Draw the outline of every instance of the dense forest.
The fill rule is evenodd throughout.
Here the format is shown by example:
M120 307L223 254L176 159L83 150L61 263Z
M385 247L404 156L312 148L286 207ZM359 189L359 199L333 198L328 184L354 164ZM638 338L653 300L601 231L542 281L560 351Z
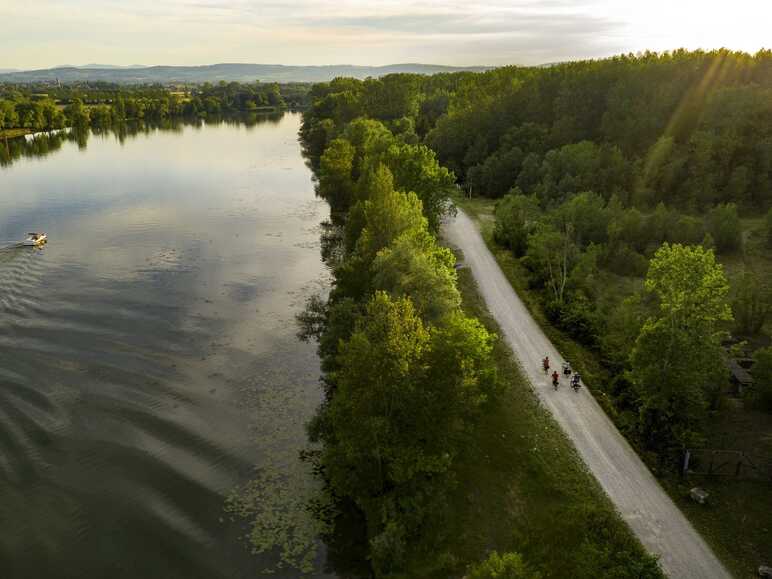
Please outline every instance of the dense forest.
M140 86L122 86L106 83L90 83L60 86L44 84L34 85L0 85L0 133L51 131L68 126L92 126L102 128L124 122L148 120L156 122L171 118L203 118L214 115L238 114L298 108L305 106L310 85L294 83L284 85L255 83L247 84L221 82L217 84L205 84L175 89L158 85Z
M301 135L319 179L319 193L329 200L343 232L339 243L327 251L335 262L335 287L328 301L316 303L307 317L320 339L327 400L311 430L325 445L320 464L335 494L352 500L366 517L371 557L377 576L398 576L441 530L443 488L451 483L454 459L464 453L464 433L484 419L486 403L497 396L486 347L491 338L472 321L459 315L452 257L437 245L435 236L452 194L496 199L494 240L509 250L548 321L592 352L602 362L608 382L602 403L629 438L654 461L670 459L672 449L704 445L713 414L728 383L727 356L745 343L726 349L743 338L756 347L754 404L772 403L772 369L767 322L772 309L766 257L772 235L772 53L743 54L722 50L638 55L536 68L507 67L479 74L395 75L362 81L341 78L314 86ZM733 259L741 265L728 272L723 262Z
M740 251L745 241L740 217L765 214L772 204L772 55L767 51L755 55L718 51L709 53L677 51L673 53L623 57L540 68L504 68L485 73L431 77L392 76L378 81L339 80L315 87L313 111L304 132L311 151L344 154L339 129L360 115L379 120L405 142L426 144L469 194L503 198L496 211L496 239L524 259L533 286L543 288L544 303L551 320L587 344L604 350L623 381L638 329L633 323L614 329L615 320L646 320L645 300L626 300L607 312L599 302L598 269L626 277L643 278L654 251L664 243L703 245L721 254ZM753 314L736 316L743 336L762 330L766 316L764 279L745 283L747 308L759 303ZM684 436L654 436L660 445L686 441ZM767 230L772 218L767 212Z

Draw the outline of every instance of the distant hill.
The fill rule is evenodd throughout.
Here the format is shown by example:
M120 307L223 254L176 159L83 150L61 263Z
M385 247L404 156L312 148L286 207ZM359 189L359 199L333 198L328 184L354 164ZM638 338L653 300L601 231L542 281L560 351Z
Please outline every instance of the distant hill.
M0 68L0 74L15 72L18 72L18 69L4 68Z
M90 69L135 69L146 68L146 66L137 64L133 65L116 65L92 63L82 65L76 65L66 64L58 65L52 68L56 69L67 68ZM20 71L17 69L13 69L11 70Z
M69 66L38 70L5 72L0 74L0 83L15 83L57 81L64 83L91 81L103 81L129 84L148 83L192 83L230 81L248 82L258 80L264 82L316 82L327 81L339 76L345 76L358 78L377 77L398 72L425 74L465 71L484 71L491 67L458 67L407 63L382 66L331 65L325 66L295 66L256 64L224 63L204 66L154 66L125 68L110 66L97 67L93 64L82 67Z

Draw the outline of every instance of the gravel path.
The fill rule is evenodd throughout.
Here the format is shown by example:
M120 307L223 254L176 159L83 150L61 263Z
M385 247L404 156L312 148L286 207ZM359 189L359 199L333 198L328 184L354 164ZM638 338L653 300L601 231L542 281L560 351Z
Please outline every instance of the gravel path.
M541 362L545 355L549 356L553 368L560 368L563 359L533 319L503 274L471 219L459 209L457 217L444 224L443 233L448 242L462 251L464 263L471 270L489 310L500 326L506 340L519 360L539 397L569 437L590 470L600 483L622 516L649 551L658 556L664 572L672 579L730 579L730 575L705 542L675 505L585 387L574 393L563 376L559 390L555 392L549 378L543 373Z

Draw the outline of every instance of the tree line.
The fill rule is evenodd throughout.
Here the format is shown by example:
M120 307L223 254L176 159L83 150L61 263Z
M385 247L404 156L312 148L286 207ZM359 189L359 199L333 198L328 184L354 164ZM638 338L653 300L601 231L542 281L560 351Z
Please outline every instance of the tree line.
M341 229L334 260L335 284L327 302L316 302L304 319L306 328L319 339L326 400L310 427L311 438L324 443L319 463L334 494L352 501L367 519L369 555L376 576L401 576L419 553L436 547L452 481L450 473L470 429L480 420L484 407L494 394L496 383L491 357L492 337L479 322L462 313L452 252L438 244L435 234L441 216L448 208L445 199L454 177L439 165L428 147L399 141L381 122L360 118L342 127L342 134L330 142L319 159L319 193L330 201Z
M217 84L206 83L176 90L156 85L131 87L101 83L83 84L59 87L47 85L12 85L0 86L0 131L11 129L24 129L37 132L54 130L69 126L84 126L107 127L121 122L146 120L155 122L177 117L198 118L227 114L240 114L303 107L311 86L299 83L277 84L222 82Z

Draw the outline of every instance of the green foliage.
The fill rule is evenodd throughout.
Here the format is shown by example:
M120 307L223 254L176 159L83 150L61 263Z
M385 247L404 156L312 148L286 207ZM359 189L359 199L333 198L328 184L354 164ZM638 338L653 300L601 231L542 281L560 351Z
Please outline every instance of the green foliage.
M527 197L515 188L497 206L496 236L524 255L536 281L549 292L564 323L588 340L597 340L604 320L593 308L611 232L630 239L629 246L644 250L649 243L644 216L622 206L630 170L618 147L587 143L555 152L545 164L545 153L573 142L554 144L554 129L546 122L527 122L520 98L521 81L513 82L511 69L489 75L392 76L364 81L341 79L317 85L311 90L312 107L304 116L301 138L320 179L320 193L335 203L341 246L332 251L335 282L328 301L313 301L304 317L305 336L319 338L326 398L308 432L324 446L319 466L335 496L352 502L365 520L369 560L375 577L444 576L460 570L456 551L444 550L448 544L449 497L454 496L458 463L470 458L470 445L500 394L491 357L494 339L478 321L461 313L454 255L439 246L434 235L448 207L447 197L455 187L454 174L440 165L433 150L436 138L459 154L445 164L463 178L497 194L507 193L517 181L536 192L547 172L557 185L555 199ZM622 556L628 556L632 570L643 564L638 547L603 550L594 537L587 548L588 573L612 569L619 577ZM502 555L481 572L536 577L515 555ZM490 83L491 90L477 90L477 76ZM494 98L498 90L513 101L500 105ZM466 127L455 122L458 115L475 121ZM495 109L495 115L478 114L481 106ZM575 134L577 128L565 124L560 131ZM619 229L638 218L635 230ZM430 147L418 143L420 134Z
M507 553L500 555L494 550L486 559L472 568L468 575L469 579L539 579L541 575L528 569L521 556L516 553Z
M716 322L732 320L731 311L726 300L729 287L721 265L716 262L714 254L698 246L685 246L664 244L656 253L651 262L645 285L647 291L656 294L661 314L682 328L699 328L703 323L712 328Z
M469 169L467 176L468 185L473 194L496 198L504 195L515 185L524 157L523 151L518 147L513 147L508 149L502 149L491 155L482 163L474 166Z
M606 360L610 362L613 367L618 370L625 368L638 336L645 321L649 315L642 294L633 294L616 305L608 317L608 321L600 341L601 350Z
M364 203L365 226L356 245L356 253L369 261L375 258L377 253L388 246L400 236L407 233L423 231L428 228L427 220L423 215L421 202L414 193L404 193L394 190L390 182L391 172L382 165L375 171L383 183L383 187L374 188L371 196Z
M342 211L347 209L353 198L354 188L354 183L352 179L352 174L355 151L354 147L345 139L338 138L331 141L320 158L319 181L319 193L328 199L334 211Z
M565 299L569 277L578 256L578 249L573 240L572 231L565 229L558 229L550 224L542 223L528 238L527 262L532 271L537 275L539 280L548 288L550 299L558 305L562 305Z
M402 144L392 144L379 159L392 171L396 187L400 190L414 192L420 199L430 227L434 231L438 231L440 218L449 211L449 195L455 188L455 178L453 174L439 164L433 151L424 145Z
M297 83L282 85L274 84L223 82L214 85L207 83L190 89L184 94L159 86L129 86L98 82L59 86L33 85L18 87L0 87L0 130L16 128L37 131L51 131L68 126L106 129L128 121L140 121L145 120L157 122L180 117L204 117L221 114L252 113L262 110L284 109L289 104L300 107L306 102L308 86ZM316 147L320 155L322 149Z
M515 255L519 257L525 254L527 247L528 235L533 233L540 216L538 201L533 197L529 197L522 194L519 189L515 188L496 204L495 216L494 239L500 244L512 250Z
M387 291L393 296L409 296L417 309L425 319L436 322L460 307L460 296L455 285L455 257L449 249L437 246L435 240L425 232L421 231L404 234L395 240L393 244L378 253L372 264L373 288Z
M327 303L313 299L300 319L304 337L318 338L327 398L309 429L312 438L325 444L319 464L334 495L352 501L363 514L367 524L369 560L377 577L403 574L418 550L431 550L442 537L441 524L446 512L445 498L454 485L452 467L479 416L481 406L493 394L492 336L476 321L461 314L453 253L439 246L433 234L441 215L448 210L447 194L454 185L453 175L440 166L429 148L399 141L380 121L358 118L319 137L309 128L322 125L308 116L303 128L307 137L326 143L318 162L319 192L328 199L344 223L340 256L334 265L336 283ZM389 121L394 128L405 125L400 118ZM382 118L386 115L386 103L379 103ZM375 89L368 85L364 98L375 98L366 92ZM326 135L334 133L341 135L330 140ZM319 101L316 106L331 106Z
M406 74L393 74L377 79L369 78L363 82L365 108L369 117L384 121L394 120L406 117L414 118L417 116L420 96L419 88L421 84L421 79L418 75Z
M772 413L772 347L768 347L763 349L757 350L754 354L754 365L752 369L752 373L754 381L755 396L761 406Z
M583 540L576 555L576 569L572 577L579 579L593 579L597 577L609 577L617 579L655 579L662 576L655 557L650 555L642 557L638 554L632 539L619 533L620 522L609 516L606 511L586 506L571 513L569 526L577 526L584 530Z
M352 175L353 179L356 180L379 162L379 158L394 141L393 135L383 123L372 119L360 118L344 126L343 137L351 143L356 151ZM367 192L363 192L361 197L365 197Z
M606 208L603 198L591 191L586 191L573 196L559 207L552 215L553 220L561 230L567 231L577 246L583 248L591 243L600 244L607 240L609 221L609 213Z
M492 338L479 323L458 312L449 314L438 327L426 325L408 297L391 298L386 292L374 293L350 337L339 345L334 379L336 391L324 409L326 427L324 458L325 471L335 492L352 498L365 513L373 531L371 542L375 568L382 576L398 569L408 549L408 542L417 540L425 518L438 516L442 497L452 480L447 474L462 441L490 390L491 376L489 368Z
M712 236L716 246L716 250L720 253L730 252L739 250L742 245L742 229L736 205L733 203L724 204L718 205L708 212L706 219L706 226L707 230Z
M710 398L726 379L726 371L722 361L720 324L733 319L727 300L729 286L721 266L716 263L713 252L700 247L663 244L651 261L645 285L647 291L657 298L658 314L645 320L631 355L631 376L640 400L639 429L646 444L652 448L659 448L671 442L693 443L701 430Z
M589 140L573 144L569 144L549 152L545 155L541 170L540 182L534 190L546 204L560 203L576 192L592 190L602 192L605 198L609 198L614 194L622 191L627 181L627 164L618 148L597 145Z
M741 276L735 285L733 293L732 306L737 332L743 336L753 336L758 334L764 326L772 311L772 293L769 288L764 286L757 275L748 271Z
M625 203L647 208L661 201L690 210L704 210L718 203L734 202L742 207L766 207L772 203L772 182L766 145L772 135L769 51L761 51L753 56L721 50L709 52L683 50L661 54L628 55L599 61L576 62L535 69L510 67L466 78L451 96L447 114L439 118L425 139L442 161L473 186L475 193L500 197L515 183L526 193L538 193L545 203L559 203L577 191L592 190L608 200L616 192ZM515 148L523 155L511 155Z

